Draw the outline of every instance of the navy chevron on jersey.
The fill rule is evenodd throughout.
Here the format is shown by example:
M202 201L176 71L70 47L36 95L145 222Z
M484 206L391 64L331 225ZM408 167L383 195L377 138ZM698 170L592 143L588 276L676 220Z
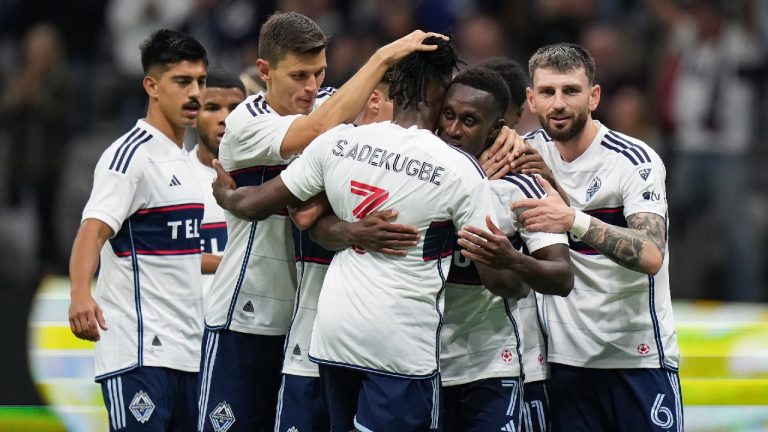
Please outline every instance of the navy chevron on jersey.
M228 329L251 334L272 335L285 335L289 327L293 310L296 284L293 244L290 240L292 225L285 211L279 212L260 222L245 221L225 212L228 234L228 247L214 278L210 294L205 300L205 324L212 329ZM258 185L278 175L290 161L280 157L281 144L291 124L299 115L280 116L268 105L264 92L246 98L227 118L225 133L219 149L219 158L223 166L233 177L239 186ZM323 88L316 99L315 108L324 102L333 91Z
M335 252L327 250L311 240L307 231L301 231L294 227L293 234L298 283L295 308L286 342L286 346L282 373L310 377L320 377L317 365L309 360L309 350L315 318L317 313L317 304L324 279Z
M202 308L200 266L200 227L203 214L203 197L189 154L147 123L140 119L133 130L113 143L102 155L94 171L94 185L82 219L97 219L107 224L115 234L100 252L101 267L94 296L103 311L109 330L102 332L100 341L96 343L96 376L98 380L142 366L156 366L191 372L198 371L202 330Z
M319 137L307 148L302 156L281 174L288 189L303 201L325 190L335 214L343 220L353 222L373 210L399 209L397 222L416 226L420 232L420 242L401 257L349 249L338 252L331 263L322 288L309 354L314 361L392 375L415 377L433 376L437 372L444 278L449 270L454 228L467 224L482 226L486 214L493 214L492 196L482 172L474 158L447 145L429 132L415 127L405 129L389 121L357 127L345 125L332 129Z
M223 208L218 205L213 195L212 188L212 182L216 177L216 173L213 168L205 165L199 160L199 145L194 148L190 154L197 177L203 192L204 202L205 208L201 227L200 228L200 245L202 252L219 256L223 255L227 242L227 232L226 221ZM209 274L202 275L204 297L209 292L214 276Z
M545 296L544 310L549 338L549 362L581 367L604 368L678 368L679 357L670 296L668 270L669 252L665 254L664 262L658 274L651 276L624 268L571 235L570 239L571 257L575 274L575 287L568 297ZM643 142L599 125L599 131L588 149L573 162L563 162L554 143L541 130L524 137L539 151L561 187L569 197L571 206L613 225L627 226L626 217L638 213L652 213L667 218L665 184L666 170L659 156Z
M453 263L447 281L445 295L445 310L441 344L441 378L444 386L459 385L488 378L512 377L521 376L523 333L517 299L503 298L495 295L483 287L473 263L465 258L456 250L453 254ZM535 251L548 246L567 243L566 235L547 233L530 233L519 225L517 213L510 211L509 204L520 199L545 197L545 193L534 177L523 174L510 174L501 179L489 182L496 197L495 206L500 229L511 238L516 246L526 245L528 251ZM485 223L477 227L485 228Z

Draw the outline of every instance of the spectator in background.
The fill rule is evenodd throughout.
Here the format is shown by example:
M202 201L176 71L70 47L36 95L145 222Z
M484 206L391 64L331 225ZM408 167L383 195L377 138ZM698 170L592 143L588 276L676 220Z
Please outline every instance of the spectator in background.
M672 148L676 165L671 189L672 201L677 204L676 216L671 219L680 223L676 231L695 253L686 253L675 256L681 269L680 280L692 287L701 287L709 279L724 287L707 294L729 300L751 301L759 298L762 285L755 226L748 210L751 199L749 156L754 141L755 113L759 82L754 78L761 62L761 50L750 22L735 19L729 15L724 0L686 0L682 5L668 0L647 0L655 14L669 29L668 53L676 64L668 100L672 123ZM719 252L708 247L710 236L711 228L693 231L690 225L702 221L701 215L717 224L717 237L725 241L725 251L721 255L727 280L712 279L710 274L700 271L702 260L708 259L699 251ZM695 297L706 293L694 292Z
M22 201L25 188L30 186L34 202L37 221L38 255L44 271L55 270L61 266L56 230L55 206L62 165L69 136L67 111L71 101L71 90L67 66L59 32L54 26L45 23L33 26L25 36L23 48L23 59L18 68L7 82L0 101L0 117L9 134L13 148L5 166L9 189L8 202L12 205L19 205Z

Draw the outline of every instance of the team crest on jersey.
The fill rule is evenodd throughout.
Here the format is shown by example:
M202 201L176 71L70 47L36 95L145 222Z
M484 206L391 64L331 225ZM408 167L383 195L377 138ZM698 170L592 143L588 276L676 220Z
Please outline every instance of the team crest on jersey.
M646 355L650 352L650 348L647 344L643 343L639 345L638 345L637 349L638 353L642 355Z
M586 192L586 202L590 201L599 190L601 186L601 181L600 177L595 177L592 181Z
M138 422L142 424L149 420L155 408L155 406L148 394L141 390L134 397L129 407L130 410Z
M541 352L538 356L538 363L543 366L545 363L545 358L543 354Z
M639 172L639 174L643 180L647 180L651 172L651 168L644 168L646 169L641 169Z
M220 402L217 406L211 413L209 417L215 432L225 432L234 424L236 420L230 405L226 402Z
M514 358L514 356L510 350L506 349L501 353L501 358L502 362L509 364Z

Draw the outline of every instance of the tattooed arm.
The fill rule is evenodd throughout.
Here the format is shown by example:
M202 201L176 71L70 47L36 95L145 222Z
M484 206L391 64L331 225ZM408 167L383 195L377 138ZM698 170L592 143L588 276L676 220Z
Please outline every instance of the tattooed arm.
M542 199L527 199L518 201L512 204L512 209L525 209L520 216L520 221L529 231L562 232L570 231L578 236L576 226L584 224L584 229L580 239L610 259L626 268L646 274L656 274L661 268L665 252L666 237L665 221L663 217L652 213L634 213L627 218L628 227L624 228L608 224L600 220L577 211L566 204L546 180L539 180L549 196ZM586 218L586 221L579 223L576 218Z
M625 268L647 274L656 274L660 269L664 259L666 240L665 221L663 217L652 213L638 213L627 216L627 228L620 227L608 224L591 216L589 228L580 239L602 253L607 257Z

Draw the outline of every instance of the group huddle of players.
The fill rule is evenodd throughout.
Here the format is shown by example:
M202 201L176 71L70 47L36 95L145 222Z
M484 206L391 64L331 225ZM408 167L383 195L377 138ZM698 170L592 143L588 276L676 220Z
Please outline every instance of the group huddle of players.
M147 116L105 151L95 169L94 184L72 252L70 324L75 335L96 342L96 379L101 385L112 430L281 431L411 431L682 430L682 412L667 268L665 170L660 158L643 142L611 130L590 117L600 100L600 87L594 83L594 59L580 46L565 43L542 47L529 60L529 79L516 62L496 57L457 72L460 62L446 36L418 31L381 48L339 90L324 88L326 36L312 20L297 13L276 13L261 27L257 67L267 90L246 97L242 83L224 74L207 71L206 50L190 36L170 30L158 30L142 45L143 85L149 97ZM543 126L521 138L513 129L526 101ZM199 143L191 153L183 148L185 128L198 127ZM89 284L101 263L95 295Z

